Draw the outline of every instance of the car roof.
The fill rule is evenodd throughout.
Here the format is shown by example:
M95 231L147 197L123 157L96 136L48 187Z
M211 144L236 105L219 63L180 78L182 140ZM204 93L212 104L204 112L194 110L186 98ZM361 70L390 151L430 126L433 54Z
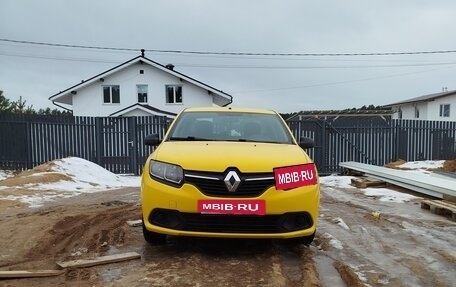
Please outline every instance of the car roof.
M265 109L250 108L234 107L230 107L198 107L188 108L183 111L184 112L234 112L251 113L272 114L277 114L274 111Z

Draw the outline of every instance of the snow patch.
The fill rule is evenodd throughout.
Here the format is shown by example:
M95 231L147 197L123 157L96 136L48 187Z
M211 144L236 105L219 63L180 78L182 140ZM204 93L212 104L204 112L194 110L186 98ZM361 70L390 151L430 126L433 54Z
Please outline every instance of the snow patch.
M10 177L14 176L14 171L8 170L0 170L0 181Z
M372 196L379 197L379 201L384 201L400 203L407 202L414 199L418 198L418 197L405 193L395 191L390 189L384 188L364 188L366 189L362 189L362 190L366 196Z
M350 230L349 226L339 217L337 218L336 218L332 221L343 228L347 230Z
M61 173L70 177L74 181L62 181L55 183L43 184L39 186L39 189L54 189L70 191L79 191L82 189L106 189L122 187L140 187L140 181L139 177L117 175L107 170L96 164L81 158L74 157L70 157L54 161L53 171Z
M378 197L380 201L384 201L400 203L407 202L414 199L419 198L409 194L396 191L386 188L364 188L360 190L367 196ZM323 186L328 187L339 189L339 188L350 189L358 189L351 185L351 180L356 177L350 176L345 176L329 175L331 176L320 177L320 182ZM408 172L415 172L413 173L422 172L427 172L423 170L417 170ZM419 166L430 166L423 164Z
M322 238L329 239L329 244L334 248L339 250L343 250L343 246L342 242L335 238L330 234L329 233L325 233L321 236L324 237Z
M413 170L420 169L433 169L442 168L445 161L446 160L433 161L428 160L424 161L421 161L407 162L403 164L397 166L398 168L413 169Z
M328 176L320 177L320 183L324 185L329 187L348 188L354 188L351 184L351 179L355 177L349 176L345 176L332 175Z
M30 176L44 176L47 174L61 174L70 180L61 180L56 182L46 183L30 183L22 185L22 187L32 191L36 190L38 192L31 194L13 195L9 195L5 197L0 197L0 199L17 200L27 204L31 207L38 207L42 206L44 202L53 201L59 198L66 198L86 193L90 193L124 187L140 187L140 176L117 175L107 170L96 164L81 158L73 157L69 157L64 159L54 160L50 172L38 172ZM1 186L2 190L9 188Z

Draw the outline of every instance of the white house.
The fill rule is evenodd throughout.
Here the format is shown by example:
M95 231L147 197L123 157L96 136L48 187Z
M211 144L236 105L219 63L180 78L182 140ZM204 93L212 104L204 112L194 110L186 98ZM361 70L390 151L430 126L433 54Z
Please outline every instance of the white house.
M197 106L225 106L232 103L232 96L174 70L174 66L170 64L165 66L146 58L143 49L141 55L69 88L48 98L57 106L73 111L73 116L130 116L159 115L174 116L186 107Z
M394 110L393 119L407 119L422 120L445 121L456 121L456 90L451 91L445 91L438 93L422 96L386 105L385 107L390 107Z

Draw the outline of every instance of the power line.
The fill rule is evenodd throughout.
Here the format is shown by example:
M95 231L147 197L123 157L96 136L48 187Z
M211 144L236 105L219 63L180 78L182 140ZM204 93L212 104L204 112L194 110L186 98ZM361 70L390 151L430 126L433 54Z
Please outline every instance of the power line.
M19 40L5 39L1 38L0 41L13 43L26 44L34 45L49 46L57 47L74 48L90 49L103 50L124 51L140 51L140 49L126 48L105 47L97 46L74 45L66 44L49 43L43 42L39 42L29 41Z
M0 56L8 56L12 57L29 58L38 59L53 60L64 61L81 62L102 63L107 63L118 64L119 62L120 61L106 60L102 60L92 59L82 58L64 57L48 56L30 55L20 54L4 53L0 52Z
M395 68L412 67L435 66L452 66L456 64L456 62L442 62L440 63L434 63L412 64L403 64L381 65L342 65L338 66L318 65L305 66L301 65L292 66L278 65L217 65L181 64L176 63L175 65L181 67L206 68L231 69L348 69L383 68Z
M399 52L382 52L360 53L262 53L240 52L225 52L203 51L172 50L150 49L144 49L148 52L163 53L186 54L211 55L220 55L243 56L292 56L303 57L326 56L336 57L343 56L387 56L410 55L440 54L456 53L456 50L445 50L423 51ZM35 45L59 47L103 50L122 51L139 51L142 49L134 48L108 47L65 44L19 40L0 38L0 41L5 42L24 44Z
M234 65L212 64L198 64L174 63L174 65L180 67L203 68L228 69L253 69L274 70L287 69L291 70L296 69L306 70L321 69L349 69L394 68L414 67L433 66L452 66L456 64L456 62L436 62L432 63L420 63L398 64L367 65ZM118 61L108 60L91 59L85 58L63 57L52 56L32 55L12 53L6 53L0 52L0 56L5 56L40 59L55 60L66 61L100 63L118 63Z

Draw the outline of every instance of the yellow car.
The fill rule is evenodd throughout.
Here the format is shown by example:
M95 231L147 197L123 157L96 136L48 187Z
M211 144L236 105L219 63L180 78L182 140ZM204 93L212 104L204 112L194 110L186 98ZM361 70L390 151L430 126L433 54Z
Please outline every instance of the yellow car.
M144 239L151 244L165 244L167 235L178 236L240 238L296 239L305 244L311 244L315 234L319 208L319 181L316 169L312 161L303 149L313 147L313 140L304 137L298 145L284 121L277 113L267 110L224 107L188 108L176 117L161 142L156 134L145 138L145 145L157 146L146 162L142 173L141 193Z

